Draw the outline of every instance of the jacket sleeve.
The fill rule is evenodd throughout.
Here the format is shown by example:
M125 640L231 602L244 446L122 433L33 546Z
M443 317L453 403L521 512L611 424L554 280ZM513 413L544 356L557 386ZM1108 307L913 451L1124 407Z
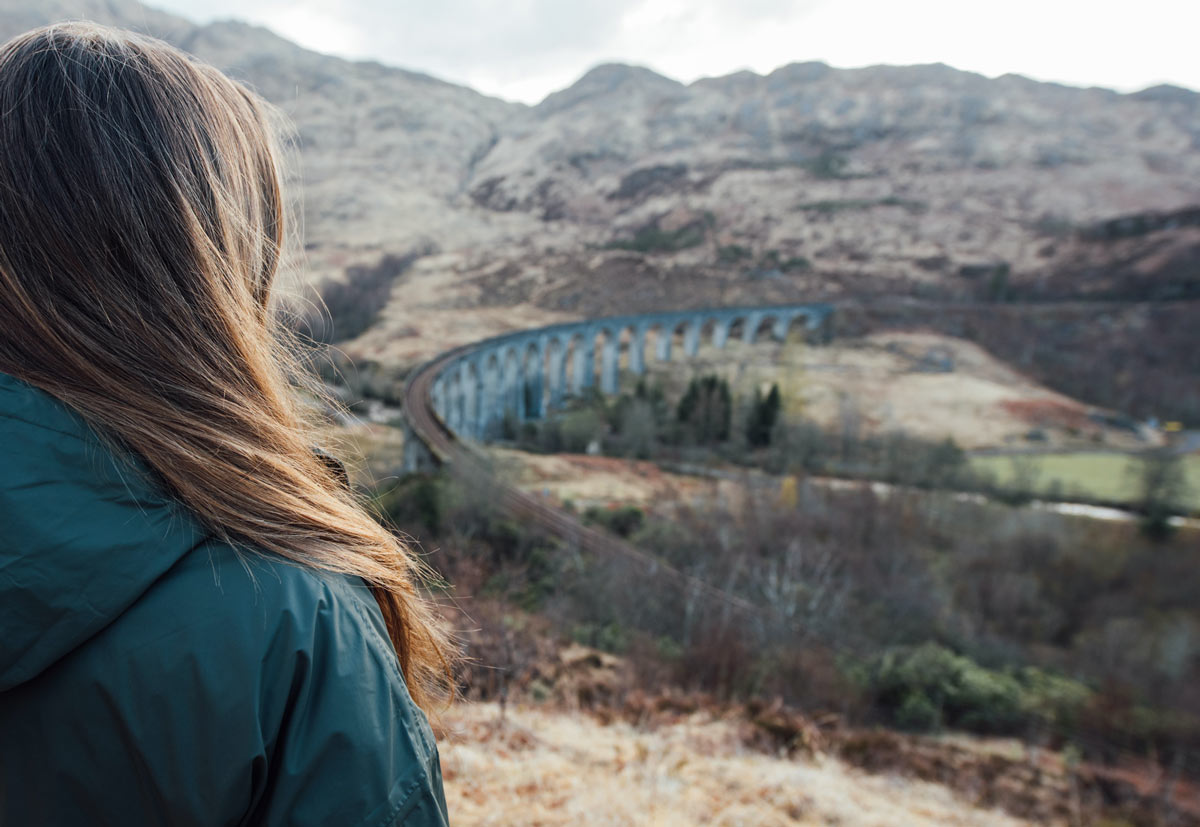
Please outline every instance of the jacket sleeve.
M346 825L350 827L434 827L448 824L437 747L425 716L410 697L376 603L362 580L302 572L296 595L286 602L265 661L263 723L279 721L276 729L264 733L266 767L254 795L249 823L269 825ZM315 578L323 584L314 601L308 591ZM286 590L288 575L280 585Z

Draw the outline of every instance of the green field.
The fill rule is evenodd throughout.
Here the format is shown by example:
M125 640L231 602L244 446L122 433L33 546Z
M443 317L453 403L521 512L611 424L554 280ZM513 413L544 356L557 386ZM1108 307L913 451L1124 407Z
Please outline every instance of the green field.
M975 455L970 457L970 467L977 472L991 475L997 484L1043 496L1059 497L1069 500L1098 501L1117 503L1132 503L1138 499L1142 460L1137 457L1114 452L1072 452L1055 454ZM1193 454L1182 459L1187 489L1183 494L1181 504L1200 512L1200 456Z

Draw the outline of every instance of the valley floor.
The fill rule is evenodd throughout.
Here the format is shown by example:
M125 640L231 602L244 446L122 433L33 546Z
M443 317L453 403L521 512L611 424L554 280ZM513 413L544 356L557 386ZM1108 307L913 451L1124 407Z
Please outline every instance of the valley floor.
M603 724L587 715L511 706L503 712L495 702L454 705L442 718L441 757L451 821L462 827L474 825L714 825L768 827L775 825L1007 825L1026 823L998 811L979 809L944 786L895 776L866 774L830 757L801 758L771 757L744 747L735 723L701 713L646 731L621 722Z

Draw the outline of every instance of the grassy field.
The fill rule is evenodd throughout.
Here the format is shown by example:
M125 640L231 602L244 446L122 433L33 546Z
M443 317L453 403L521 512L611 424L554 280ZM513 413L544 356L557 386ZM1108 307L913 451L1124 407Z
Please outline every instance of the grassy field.
M1037 495L1118 503L1133 503L1138 499L1142 460L1127 454L1108 452L1071 452L1067 453L1008 455L975 455L970 458L972 470L992 475L999 484L1029 491ZM1200 511L1200 456L1192 454L1182 459L1187 489L1183 494L1181 504L1194 511Z

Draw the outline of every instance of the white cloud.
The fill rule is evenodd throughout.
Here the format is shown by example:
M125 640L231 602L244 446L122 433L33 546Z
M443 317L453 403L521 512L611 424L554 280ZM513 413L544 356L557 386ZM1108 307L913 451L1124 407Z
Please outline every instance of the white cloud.
M157 5L202 21L232 16L265 25L309 48L353 58L369 58L426 72L504 97L532 102L568 84L596 63L613 60L642 64L684 81L749 68L762 73L792 61L823 60L837 66L942 62L992 76L1012 71L1039 79L1131 90L1164 81L1200 89L1200 63L1193 58L1195 33L1200 29L1200 3L1183 0L1143 0L1136 4L1106 0L1007 0L1003 3L980 3L961 0L539 0L444 0L434 3L388 0L158 0Z
M303 45L319 44L319 50L334 54L362 57L370 56L372 48L367 29L349 19L321 9L297 4L285 4L275 8L268 7L263 14L264 23L280 35Z

